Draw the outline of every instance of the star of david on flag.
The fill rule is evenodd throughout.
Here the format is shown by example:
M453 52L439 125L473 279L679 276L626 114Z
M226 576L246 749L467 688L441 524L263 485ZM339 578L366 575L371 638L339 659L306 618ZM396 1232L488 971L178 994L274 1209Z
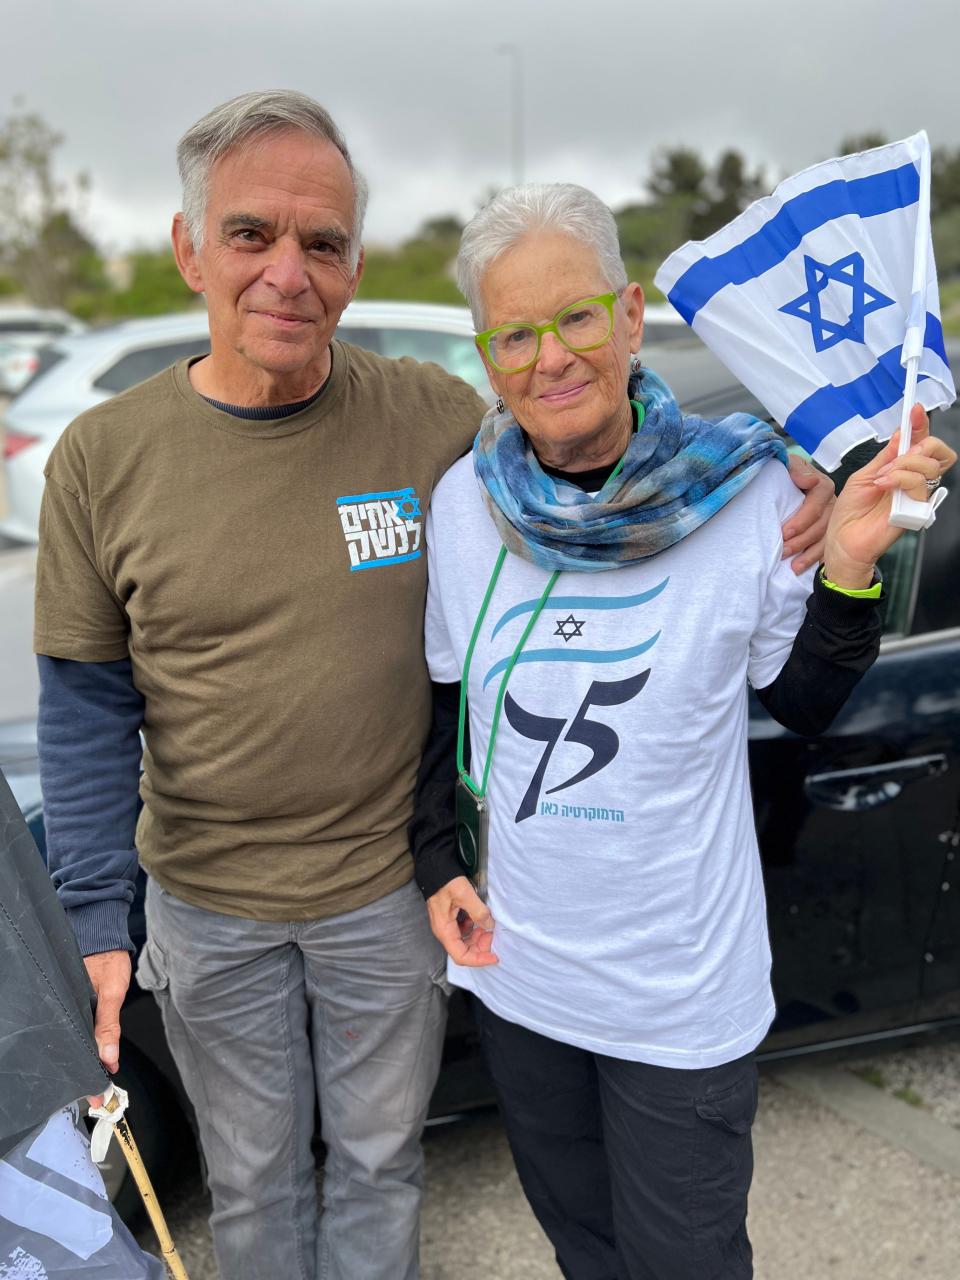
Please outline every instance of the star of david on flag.
M815 349L819 352L847 339L864 343L864 318L875 310L895 304L893 300L867 284L864 277L864 260L861 254L855 252L831 264L820 263L808 255L803 255L807 290L778 309L808 322L811 327ZM850 313L844 323L834 322L824 316L822 297L832 281L850 288Z
M952 403L957 393L945 351L929 219L929 141L923 131L903 141L816 165L782 182L770 196L756 202L725 227L702 242L688 242L663 262L654 281L706 344L761 401L785 430L829 470L838 465L846 450L868 439L887 439L899 427L905 392L912 397L907 359L917 361L915 399L929 410Z

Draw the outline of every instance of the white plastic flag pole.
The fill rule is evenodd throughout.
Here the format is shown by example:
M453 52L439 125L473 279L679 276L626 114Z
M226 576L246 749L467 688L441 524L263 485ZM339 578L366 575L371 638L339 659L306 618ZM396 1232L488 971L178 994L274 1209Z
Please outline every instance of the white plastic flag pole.
M920 166L914 264L911 303L901 358L906 371L898 456L906 455L911 446L910 414L915 403L919 362L923 350L926 318L927 272L929 235L931 163L929 144L924 132ZM888 524L905 529L922 530L934 522L936 509L947 495L947 490L940 486L927 501L917 501L897 489L893 494Z

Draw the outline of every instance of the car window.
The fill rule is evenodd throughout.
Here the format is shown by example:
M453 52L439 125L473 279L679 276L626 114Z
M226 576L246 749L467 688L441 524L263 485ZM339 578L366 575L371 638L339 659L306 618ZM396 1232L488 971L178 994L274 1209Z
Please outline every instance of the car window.
M921 635L960 627L960 591L958 587L958 566L960 562L960 502L956 491L960 489L960 482L954 479L956 472L951 472L944 481L951 494L938 509L935 523L921 535L920 571L911 634ZM931 415L931 429L960 453L960 403Z
M885 637L925 634L960 626L960 595L956 588L956 566L960 557L960 508L951 498L939 508L935 524L921 533L905 531L879 562L886 598L883 633ZM960 405L932 414L931 429L956 449L960 449ZM879 442L867 442L847 452L840 468L833 475L839 490L852 471L866 464L882 446Z
M643 335L643 342L644 348L652 344L659 345L669 343L677 343L693 345L700 342L699 338L686 324L667 321L650 320L644 322Z
M343 326L336 333L343 340L392 358L409 356L421 361L432 361L471 384L480 392L487 392L489 386L484 369L472 337L423 329L375 328Z
M11 320L0 320L0 333L29 334L41 334L55 336L61 335L67 332L67 326L61 322L23 319L23 320L9 319Z
M881 557L878 566L883 577L884 591L887 598L884 612L883 633L885 637L907 634L910 624L920 546L920 534L906 530L889 551Z
M210 349L209 337L200 337L190 340L154 345L128 352L102 373L92 384L98 389L113 392L120 392L158 373L177 361L188 356L206 354Z

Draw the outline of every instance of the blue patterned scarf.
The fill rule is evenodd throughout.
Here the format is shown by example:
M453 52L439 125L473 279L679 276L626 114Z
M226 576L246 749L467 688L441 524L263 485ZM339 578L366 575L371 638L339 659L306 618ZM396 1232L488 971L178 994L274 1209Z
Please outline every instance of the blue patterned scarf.
M641 428L631 436L621 471L593 497L544 473L512 414L491 409L484 418L473 447L474 466L487 507L508 550L548 570L600 571L632 564L668 548L705 523L749 483L770 458L787 463L786 447L770 426L741 412L715 421L682 414L670 388L654 373L645 367L630 379L628 395L644 405L645 414Z

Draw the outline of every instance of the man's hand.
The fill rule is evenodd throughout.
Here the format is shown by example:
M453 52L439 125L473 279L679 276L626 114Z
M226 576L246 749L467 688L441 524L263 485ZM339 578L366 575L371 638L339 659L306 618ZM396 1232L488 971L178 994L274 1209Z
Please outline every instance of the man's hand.
M129 986L132 970L130 955L127 950L115 950L91 955L84 958L84 963L97 998L94 1033L100 1060L108 1072L115 1074L119 1067L120 1011ZM90 1106L100 1106L103 1097L89 1098Z
M782 528L783 544L783 558L793 557L791 568L798 575L822 560L827 526L836 500L833 481L806 461L792 454L789 457L789 470L791 481L806 495L800 508L787 521Z
M903 530L888 523L894 490L900 489L915 500L926 502L931 494L926 481L937 480L955 464L958 454L943 441L929 434L929 417L921 405L915 405L911 412L911 447L904 456L898 456L899 430L872 462L849 477L830 521L824 555L825 572L828 579L849 590L870 586L876 561L900 536Z
M444 947L447 953L457 964L469 967L480 967L498 963L498 958L492 951L494 923L493 917L466 876L460 876L450 881L427 900L430 923L434 934Z

